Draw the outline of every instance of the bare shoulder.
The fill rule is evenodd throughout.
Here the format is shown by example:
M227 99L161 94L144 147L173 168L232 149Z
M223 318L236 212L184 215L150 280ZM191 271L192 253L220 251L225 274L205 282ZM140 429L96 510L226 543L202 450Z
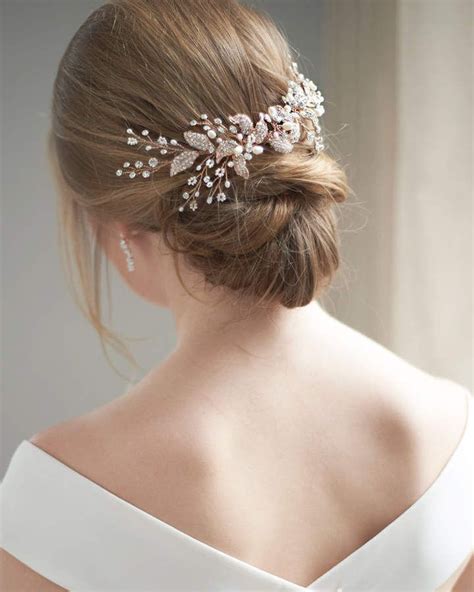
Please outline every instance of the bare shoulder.
M359 332L338 322L339 330L343 331L348 352L347 358L354 357L349 371L349 382L355 376L362 377L353 381L359 385L356 389L364 409L373 408L377 411L372 415L377 422L385 420L394 427L398 426L400 430L412 444L412 451L421 451L428 446L434 456L438 456L440 461L452 452L462 435L467 419L469 390L455 381L424 371L390 350Z
M80 416L61 422L33 435L30 442L81 475L139 508L169 523L192 532L187 525L192 524L201 532L206 532L206 518L212 515L207 496L212 488L215 454L210 454L210 438L197 413L176 404L160 403L157 396L148 397L140 393L135 396L122 396L107 405ZM1 579L6 590L58 592L63 589L36 573L5 551L0 548L0 565ZM214 436L218 438L219 430L216 422ZM205 425L211 425L208 418Z
M178 527L182 524L196 523L196 514L205 522L209 507L208 496L212 488L216 469L216 457L225 453L225 438L217 420L211 419L210 414L180 403L172 398L160 397L155 393L131 392L107 405L92 412L54 426L33 436L31 442L85 477L137 507Z
M406 502L414 501L425 492L440 474L461 442L467 423L471 393L468 389L457 382L422 371L401 359L395 356L392 367L387 366L386 376L377 382L375 411L369 421L368 426L380 447L374 446L380 456L381 474L388 473L387 484L393 476L393 487L399 486L409 497ZM361 408L369 409L369 404Z
M30 438L31 442L51 455L85 475L101 476L102 472L111 476L114 465L121 471L129 460L133 468L142 462L146 465L146 456L153 457L154 473L158 468L160 458L167 465L178 461L181 456L183 462L192 460L188 456L193 456L196 460L201 457L205 449L205 442L197 422L183 412L174 412L164 406L153 404L147 408L146 401L115 402L86 414L64 421L34 435Z
M437 474L445 465L461 440L466 426L469 412L468 400L471 395L468 389L452 380L422 373L411 382L399 385L391 392L393 409L396 418L406 431L406 438L411 442L414 456L419 461L420 477L422 480L424 475Z
M387 500L387 496L394 496L393 507L403 508L423 494L435 480L445 466L461 440L466 425L470 392L467 388L452 380L424 371L390 350L356 330L336 320L333 325L333 335L337 348L333 353L333 357L338 356L340 367L337 394L341 400L339 404L347 433L347 447L350 438L352 452L370 469L374 479L367 486L372 489L379 485L378 498Z
M211 440L209 430L211 419L209 412L199 411L196 405L182 404L178 398L162 396L158 392L148 393L139 388L136 392L132 390L107 404L82 415L61 422L35 434L29 440L34 444L59 460L75 468L86 469L85 473L96 472L93 466L105 467L116 463L118 457L123 459L121 465L133 458L132 467L145 458L147 451L154 458L153 463L156 470L157 454L164 459L169 454L169 462L176 462L181 454L184 460L191 456L197 461L207 462L206 452L209 448ZM215 437L219 432L217 421L213 424Z

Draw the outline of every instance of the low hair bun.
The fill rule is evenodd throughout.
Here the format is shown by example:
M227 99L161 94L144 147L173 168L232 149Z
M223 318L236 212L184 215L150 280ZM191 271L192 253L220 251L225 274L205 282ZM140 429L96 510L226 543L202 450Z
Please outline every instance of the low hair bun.
M335 205L344 201L349 192L344 171L326 152L315 155L302 145L289 154L267 155L257 158L249 179L243 183L232 201L221 204L216 208L204 208L188 216L184 222L182 218L169 218L165 233L172 248L183 252L190 265L201 272L211 285L224 286L267 302L279 303L289 308L302 306L315 299L331 280L339 265L339 251Z

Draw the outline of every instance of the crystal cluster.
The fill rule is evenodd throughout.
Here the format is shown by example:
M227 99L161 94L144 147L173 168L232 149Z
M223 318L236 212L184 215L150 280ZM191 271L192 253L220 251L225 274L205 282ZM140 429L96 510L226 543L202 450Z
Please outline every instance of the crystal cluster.
M212 119L206 114L200 114L199 119L188 122L192 129L183 132L184 142L160 136L155 141L151 138L149 130L143 129L139 135L131 128L127 128L127 143L149 154L133 162L127 161L116 171L116 175L131 178L148 178L158 169L170 165L169 175L173 176L193 167L181 197L186 201L178 209L183 212L186 205L192 210L196 210L201 197L207 204L228 200L231 181L228 176L233 172L246 180L249 176L248 163L267 148L282 153L291 152L295 143L304 140L309 142L317 153L324 149L319 118L324 112L323 97L315 84L298 72L297 62L292 62L291 67L295 79L289 80L287 94L282 97L283 105L270 106L266 113L260 113L256 124L246 113L227 116L228 124L218 117Z

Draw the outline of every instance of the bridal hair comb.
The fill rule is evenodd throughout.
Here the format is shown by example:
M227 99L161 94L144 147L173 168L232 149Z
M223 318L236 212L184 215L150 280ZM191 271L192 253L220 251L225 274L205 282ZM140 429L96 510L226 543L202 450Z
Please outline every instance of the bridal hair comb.
M208 204L225 201L229 196L230 181L229 176L232 171L245 179L249 178L248 162L256 155L263 153L266 148L282 153L291 153L294 144L303 139L304 132L307 140L318 154L324 147L319 118L325 111L322 104L324 98L313 82L299 73L296 62L292 62L291 67L296 80L289 80L287 94L282 97L283 104L270 106L266 113L260 113L256 124L246 113L228 116L229 126L220 117L210 119L207 114L201 114L198 120L189 121L193 129L183 132L185 142L160 136L155 140L151 139L149 130L143 129L139 135L131 128L127 129L127 143L147 153L147 158L138 159L133 163L127 161L115 171L117 176L126 176L131 179L151 177L152 173L170 164L170 177L190 168L198 161L187 181L186 190L181 194L186 203L178 208L182 212L187 204L192 211L198 207L198 198L203 197Z

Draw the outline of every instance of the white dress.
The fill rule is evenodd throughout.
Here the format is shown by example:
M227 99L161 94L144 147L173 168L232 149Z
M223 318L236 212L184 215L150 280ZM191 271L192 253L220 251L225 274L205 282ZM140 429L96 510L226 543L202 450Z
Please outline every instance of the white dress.
M468 417L462 437L440 474L420 498L384 529L307 587L302 587L222 552L192 537L125 501L68 467L27 440L23 441L16 450L0 488L2 520L1 546L20 561L53 582L73 592L248 592L278 591L409 592L432 591L444 583L461 564L472 549L472 459L474 424L471 397L467 388Z

